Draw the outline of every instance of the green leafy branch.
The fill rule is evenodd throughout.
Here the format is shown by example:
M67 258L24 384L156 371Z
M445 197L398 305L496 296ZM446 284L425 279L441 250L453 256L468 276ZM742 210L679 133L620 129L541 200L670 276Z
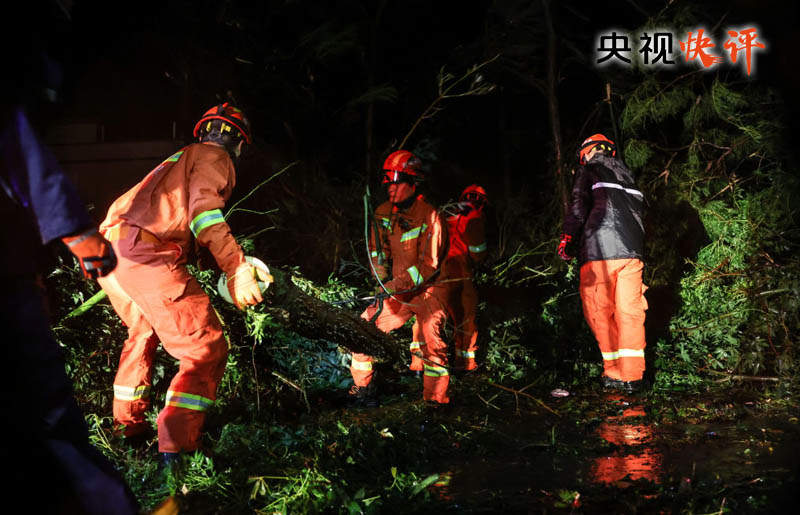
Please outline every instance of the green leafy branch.
M478 72L499 58L500 54L481 63L471 66L460 78L446 71L444 67L441 68L438 77L438 95L422 113L399 144L398 148L403 148L412 134L423 120L430 119L443 109L440 105L445 99L484 95L493 91L497 85L485 81L485 77ZM466 82L469 78L471 81L465 90L457 92L456 88Z
M229 219L230 215L237 211L254 212L254 211L237 207L249 198L259 189L298 163L300 161L294 161L265 180L252 189L242 198L232 205L224 215L225 220ZM269 210L259 213L262 214L268 214L273 212L276 210Z

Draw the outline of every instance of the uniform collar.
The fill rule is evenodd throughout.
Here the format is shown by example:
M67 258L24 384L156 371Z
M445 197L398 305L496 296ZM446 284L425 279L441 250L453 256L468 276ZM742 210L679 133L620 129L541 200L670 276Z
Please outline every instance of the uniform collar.
M412 194L409 198L399 203L393 204L393 211L405 212L409 210L413 206L417 200L420 200L424 197L420 194L415 194L417 195Z

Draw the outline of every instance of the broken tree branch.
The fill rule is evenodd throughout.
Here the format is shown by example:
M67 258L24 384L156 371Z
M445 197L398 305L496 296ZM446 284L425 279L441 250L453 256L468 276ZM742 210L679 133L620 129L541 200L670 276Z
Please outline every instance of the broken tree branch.
M531 399L536 402L547 410L556 415L556 416L560 416L560 414L548 406L542 401L531 395L524 392L520 390L516 390L487 380L487 383L493 386L512 393L516 396L521 395Z
M444 71L444 67L440 70L438 81L438 95L416 120L408 132L399 144L398 148L403 149L405 145L422 120L430 118L443 108L438 105L445 99L479 95L484 95L494 90L495 85L483 81L483 77L478 72L499 58L501 54L497 54L492 58L473 66L466 71L462 76L457 78L451 74ZM453 89L471 77L473 78L472 82L466 90L460 93L455 93Z
M771 382L778 382L781 380L777 377L757 376L735 375L717 371L711 370L707 370L707 372L720 376L725 376L714 382L724 382L733 380L748 381Z

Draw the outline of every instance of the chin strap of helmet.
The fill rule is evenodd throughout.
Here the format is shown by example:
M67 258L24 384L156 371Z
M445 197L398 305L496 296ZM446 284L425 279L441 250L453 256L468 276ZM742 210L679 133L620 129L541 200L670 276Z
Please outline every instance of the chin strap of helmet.
M209 142L217 144L223 147L229 155L236 165L238 161L237 148L241 139L222 134L218 127L212 124L211 131L202 135L200 142Z

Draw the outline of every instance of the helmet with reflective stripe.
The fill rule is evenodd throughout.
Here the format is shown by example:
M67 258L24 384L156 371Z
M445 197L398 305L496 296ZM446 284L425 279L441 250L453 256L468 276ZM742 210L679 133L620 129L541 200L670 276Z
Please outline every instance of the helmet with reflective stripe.
M424 178L422 172L422 163L414 154L406 150L398 150L389 155L386 159L383 166L383 183L406 182L414 182Z
M220 140L224 139L229 141L217 141L223 143L233 142L237 143L242 139L249 144L251 143L251 130L249 122L242 111L226 102L208 109L194 127L193 136L203 139L207 136L211 136L211 140Z
M578 150L578 158L581 165L585 165L586 163L585 156L596 146L603 151L610 152L613 157L616 153L616 147L613 141L612 141L602 134L595 134L584 140Z
M462 202L468 202L473 205L477 209L482 209L488 202L488 197L484 188L476 184L472 184L464 189L459 200Z

